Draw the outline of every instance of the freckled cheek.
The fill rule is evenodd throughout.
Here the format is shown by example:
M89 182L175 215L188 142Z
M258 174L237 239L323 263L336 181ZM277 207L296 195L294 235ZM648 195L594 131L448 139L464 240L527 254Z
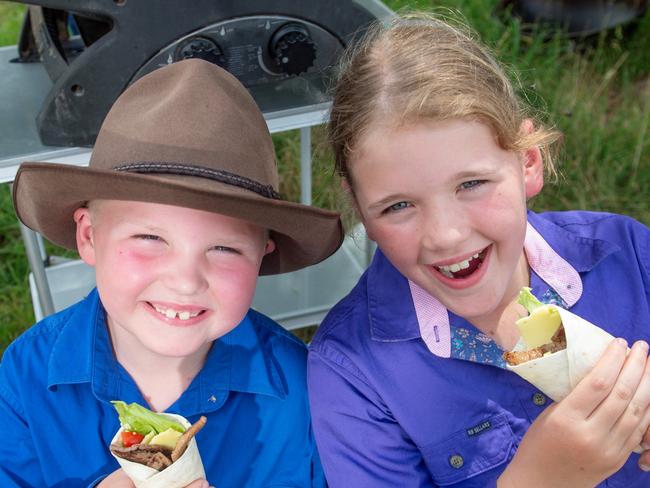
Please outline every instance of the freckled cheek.
M417 252L417 245L420 241L418 234L419 230L404 226L373 226L368 230L371 237L377 244L385 255L387 255L393 264L398 265L404 261L409 261L416 258Z
M513 249L518 249L522 246L526 228L526 208L524 204L518 202L516 198L496 195L495 197L483 202L482 210L474 215L474 226L485 235L496 242L513 247Z

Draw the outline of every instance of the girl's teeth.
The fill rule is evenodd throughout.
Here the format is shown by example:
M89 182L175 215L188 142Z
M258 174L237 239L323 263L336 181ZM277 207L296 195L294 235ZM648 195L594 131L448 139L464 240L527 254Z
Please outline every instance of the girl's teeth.
M445 269L439 268L439 271L444 275L449 278L454 278L453 274Z
M190 312L186 311L178 313L178 317L182 320L188 320L190 317Z
M466 269L470 267L470 262L475 259L478 259L480 253L476 253L476 254L466 260L456 263L450 265L442 266L436 266L437 269L445 276L450 278L454 278L453 273L457 272L461 270Z
M465 269L469 268L471 259L474 259L474 255L472 258L456 263L446 266L442 266L438 267L441 271L456 272L462 270L460 269Z
M176 314L176 312L170 309L168 309L165 313L166 317L170 319L171 319L175 318Z

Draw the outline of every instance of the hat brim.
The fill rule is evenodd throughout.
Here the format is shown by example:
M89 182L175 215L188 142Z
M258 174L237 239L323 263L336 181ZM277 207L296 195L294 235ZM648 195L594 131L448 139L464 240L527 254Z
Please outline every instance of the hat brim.
M21 164L14 182L13 198L17 216L26 226L40 233L51 242L69 249L76 250L75 224L73 218L74 211L88 201L102 199L148 202L166 204L213 212L247 221L269 230L276 245L275 251L265 256L259 273L266 275L292 271L318 263L333 254L341 245L344 235L340 219L337 213L302 204L263 197L253 192L226 184L193 177L156 176L51 163L30 163Z

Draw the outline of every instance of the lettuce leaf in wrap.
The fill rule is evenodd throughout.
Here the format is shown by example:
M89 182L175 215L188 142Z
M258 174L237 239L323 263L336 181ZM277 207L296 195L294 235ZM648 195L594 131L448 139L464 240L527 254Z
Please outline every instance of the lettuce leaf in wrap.
M172 429L182 433L186 430L182 425L166 416L153 412L136 403L127 404L122 401L113 401L111 402L118 413L120 422L123 427L127 427L127 430L136 432L142 435L146 435L152 432L158 434L168 429Z

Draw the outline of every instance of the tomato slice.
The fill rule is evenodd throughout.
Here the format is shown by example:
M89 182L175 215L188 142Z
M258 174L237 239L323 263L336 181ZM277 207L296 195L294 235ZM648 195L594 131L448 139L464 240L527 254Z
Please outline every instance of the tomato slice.
M144 435L131 431L123 431L121 434L121 438L123 447L129 447L135 444L139 444L143 439Z

